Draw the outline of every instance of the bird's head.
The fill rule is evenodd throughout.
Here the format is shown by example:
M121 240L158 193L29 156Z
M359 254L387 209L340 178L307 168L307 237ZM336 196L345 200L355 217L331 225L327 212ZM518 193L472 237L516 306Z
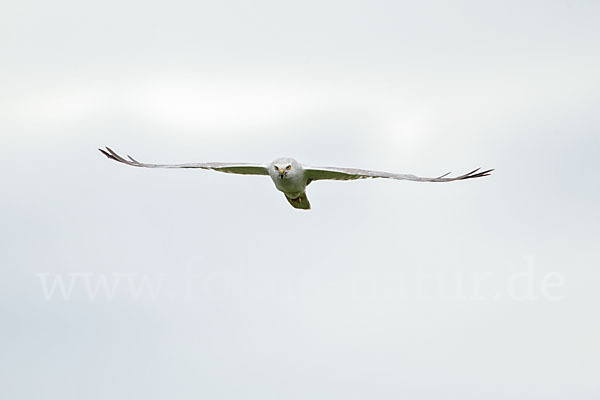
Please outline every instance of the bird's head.
M293 176L299 172L301 168L299 163L295 160L290 158L281 158L272 162L270 168L270 174L275 177L282 179L288 178Z

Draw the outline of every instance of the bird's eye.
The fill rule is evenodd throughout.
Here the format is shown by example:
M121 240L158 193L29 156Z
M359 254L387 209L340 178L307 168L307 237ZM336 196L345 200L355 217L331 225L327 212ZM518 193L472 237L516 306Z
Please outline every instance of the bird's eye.
M274 170L279 170L278 166L275 165L274 168Z
M288 170L292 169L291 168L291 165L289 165L285 168Z

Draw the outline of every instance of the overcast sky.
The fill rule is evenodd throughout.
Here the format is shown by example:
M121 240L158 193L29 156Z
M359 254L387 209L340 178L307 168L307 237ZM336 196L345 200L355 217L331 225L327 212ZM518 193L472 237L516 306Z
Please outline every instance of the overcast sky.
M600 5L593 1L424 1L187 2L119 1L32 1L0 3L0 295L0 385L4 397L15 399L366 399L515 399L597 399L600 395L600 324L597 307L600 301L600 222L598 177L600 146ZM247 161L264 163L287 155L307 164L365 168L429 176L495 167L492 177L444 185L380 180L314 183L309 187L310 213L292 209L267 177L239 176L199 170L155 170L131 168L105 159L96 149L104 145L147 162Z

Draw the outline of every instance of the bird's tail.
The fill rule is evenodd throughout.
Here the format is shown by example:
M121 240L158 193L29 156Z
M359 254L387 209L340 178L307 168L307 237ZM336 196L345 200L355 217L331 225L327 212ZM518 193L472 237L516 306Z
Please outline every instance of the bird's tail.
M289 198L287 195L285 196L288 201L294 208L307 210L311 209L310 203L307 197L305 192L304 192L295 198Z

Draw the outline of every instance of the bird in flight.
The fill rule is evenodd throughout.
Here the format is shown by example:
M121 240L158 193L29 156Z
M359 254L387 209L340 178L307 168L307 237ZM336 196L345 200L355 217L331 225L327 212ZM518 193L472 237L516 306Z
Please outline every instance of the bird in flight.
M153 168L194 168L211 170L228 173L248 175L266 175L270 176L277 189L284 193L286 199L293 208L307 210L311 208L309 201L306 195L306 188L311 182L319 180L352 180L372 178L382 178L423 182L448 182L489 176L493 169L480 172L480 168L456 177L448 177L449 173L443 175L436 178L426 178L408 174L401 174L350 168L324 167L314 167L306 166L291 158L279 158L269 164L235 163L212 162L206 163L166 164L155 164L141 163L128 155L126 160L111 149L107 147L98 150L108 158L124 164L136 167Z

